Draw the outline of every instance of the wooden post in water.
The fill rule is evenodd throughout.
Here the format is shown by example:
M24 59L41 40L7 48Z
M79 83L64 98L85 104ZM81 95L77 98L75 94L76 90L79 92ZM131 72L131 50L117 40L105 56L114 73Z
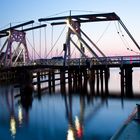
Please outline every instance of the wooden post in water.
M54 93L55 91L55 75L54 71L51 72L52 78L52 87Z
M51 74L51 70L49 70L48 75L48 83L49 91L51 94L51 89L52 83L51 85L52 81L51 83L52 79Z
M68 69L68 83L69 93L73 92L72 91L72 70L70 69Z
M64 93L65 93L65 69L60 69L60 80L61 92Z
M87 79L88 78L87 75L87 68L83 68L82 71L82 89L83 93L87 95L88 93L89 95L88 91L89 92L88 88Z
M126 67L125 70L125 81L126 95L128 97L132 97L133 96L133 92L132 81L132 71L133 73L132 67L128 66L130 67Z
M120 70L120 75L121 81L120 79L121 87L121 95L124 96L124 88L125 84L124 81L125 83L124 79L124 75L125 77L124 72L124 68L122 67L120 67L121 72Z
M37 75L37 88L39 94L41 90L40 81L40 72L38 70Z
M87 68L83 68L82 71L82 79L83 77L82 87L84 87L84 93L86 89L87 92L88 92L87 88L88 90L87 80L88 76L87 78ZM88 94L89 93L87 93L87 94Z
M73 70L73 88L77 90L77 70Z
M100 69L100 74L101 86L101 93L103 96L103 69Z
M78 72L78 89L82 90L82 71L79 67Z
M95 70L92 68L90 71L90 76L89 80L91 93L94 94L95 94Z
M97 86L97 95L99 95L99 70L97 68L96 73Z
M88 75L87 74L87 69L83 69L82 74L83 72L84 84L84 85L87 84Z
M105 68L104 74L105 82L105 94L108 95L109 93L108 86L109 76L109 72L110 74L109 68Z

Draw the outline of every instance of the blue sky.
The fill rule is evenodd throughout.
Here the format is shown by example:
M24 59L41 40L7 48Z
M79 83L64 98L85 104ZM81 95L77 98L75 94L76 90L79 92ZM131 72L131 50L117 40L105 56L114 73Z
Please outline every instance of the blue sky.
M136 20L137 17L138 19L139 7L140 3L139 0L58 0L60 1L56 0L1 0L0 11L1 17L0 15L1 21L1 26L10 22L15 22L24 21L32 19L36 19L35 20L41 17L47 17L47 16L62 12L64 11L73 10L93 11L98 12L115 12L125 20L130 22Z
M139 28L140 23L140 19L139 15L140 11L139 5L140 7L140 1L138 0L58 0L9 0L0 0L1 4L0 5L0 28L1 30L4 26L5 27L11 23L13 24L31 20L35 20L37 23L37 19L45 17L66 11L73 10L79 10L79 14L81 14L80 10L81 11L92 11L95 13L100 13L113 12L117 13L122 20L130 31L138 43L140 44L140 38L139 40L140 32L140 26ZM85 12L81 13L84 14L84 13Z

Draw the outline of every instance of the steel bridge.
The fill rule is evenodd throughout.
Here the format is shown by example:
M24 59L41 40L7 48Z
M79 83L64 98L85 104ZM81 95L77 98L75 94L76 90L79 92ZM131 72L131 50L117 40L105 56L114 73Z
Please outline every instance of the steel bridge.
M140 55L130 56L106 56L103 51L99 48L81 28L81 24L83 24L89 22L93 22L114 21L118 21L119 23L124 29L139 51L140 47L122 21L119 16L115 13L90 14L86 15L71 15L71 12L69 16L56 17L48 18L40 18L38 21L40 22L51 21L51 25L55 26L58 25L63 25L63 24L67 25L68 31L67 30L66 41L63 45L63 50L64 54L61 58L56 56L55 58L48 59L44 58L31 60L29 56L29 52L26 40L26 32L32 30L44 27L46 27L46 24L41 24L41 25L29 28L22 28L25 26L34 23L34 21L33 20L28 22L4 29L0 31L0 38L7 37L7 38L3 45L1 46L0 51L0 66L3 68L17 67L28 66L53 66L81 66L81 65L90 67L96 65L94 66L103 65L118 66L126 64L135 65L139 65L140 61ZM80 52L81 56L80 58L71 58L71 45L72 43L79 52ZM70 36L74 35L78 38L79 42L78 46ZM88 49L92 56L92 57L89 58L85 52L85 48ZM14 47L13 48L12 44L16 41L17 45L18 46ZM22 27L21 31L19 28ZM88 44L89 41L91 45Z

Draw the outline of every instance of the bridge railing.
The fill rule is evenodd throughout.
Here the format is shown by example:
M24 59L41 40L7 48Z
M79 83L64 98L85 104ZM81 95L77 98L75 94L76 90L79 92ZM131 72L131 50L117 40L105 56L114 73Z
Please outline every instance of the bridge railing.
M120 64L127 64L140 63L140 58L136 59L132 59L120 57L108 57L106 58L100 58L98 61L94 58L82 58L70 59L66 60L65 65L66 66L81 66L79 65L85 66L83 65L87 66L86 65L90 66L95 65L104 65L102 64L106 65L113 64L111 65ZM38 65L42 65L57 66L63 66L64 64L64 60L60 60L46 59L40 59L42 60L37 60L33 61L33 63L31 64Z
M121 64L121 65L125 64L129 64L140 63L140 56L115 56L113 57L100 57L99 60L98 60L94 58L78 58L70 59L66 60L65 65L66 66L86 66L88 65L89 67L95 65L110 65L110 64L114 65ZM35 59L37 60L28 61L28 63L23 63L19 62L13 63L15 64L11 66L17 67L15 66L23 66L36 65L40 65L57 66L63 66L64 64L64 59ZM2 64L1 67L4 67Z

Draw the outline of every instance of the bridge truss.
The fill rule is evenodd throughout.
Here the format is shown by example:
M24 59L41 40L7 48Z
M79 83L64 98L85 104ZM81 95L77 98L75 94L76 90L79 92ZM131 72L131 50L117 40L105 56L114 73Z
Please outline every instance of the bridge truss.
M39 22L47 21L51 21L51 25L63 25L63 24L67 25L68 29L67 33L66 40L64 43L64 48L63 46L64 54L64 60L62 61L64 65L68 65L70 61L71 57L71 44L73 44L81 54L81 58L83 60L89 60L85 52L85 47L92 55L92 59L98 61L96 62L102 63L102 59L101 58L108 60L108 58L104 53L81 28L81 24L91 22L115 21L118 21L133 42L140 51L140 47L126 27L120 18L116 13L106 13L98 14L78 15L71 15L71 12L69 16L65 16L48 18L43 18L39 19ZM20 65L25 65L30 61L28 47L27 48L26 37L26 32L32 30L46 26L46 24L40 24L39 26L23 29L23 26L34 23L33 19L32 21L26 22L0 31L0 38L7 37L7 38L3 45L0 49L0 65L3 66L8 67ZM73 41L72 35L74 35L78 38L79 42L78 46L74 39ZM14 48L12 44L16 43L15 42L17 43L15 47ZM21 31L18 27L22 27ZM78 61L78 64L82 62L80 61L82 60ZM110 58L108 62L106 63L110 63ZM50 60L53 61L52 63L57 60ZM45 60L46 59L42 60L45 61ZM90 41L90 46L89 44Z
M41 18L40 17L39 22L47 21L51 21L51 25L61 25L66 24L68 28L67 37L66 36L66 41L64 44L64 62L65 62L71 58L71 49L70 42L76 47L81 54L81 58L86 58L85 50L83 46L85 46L89 51L92 55L92 57L98 61L99 61L100 57L105 57L103 58L107 57L105 55L99 48L90 38L86 33L82 31L81 26L82 23L93 22L113 21L118 21L123 28L126 32L130 38L139 50L140 50L140 47L131 34L124 24L120 18L117 14L113 12L113 13L92 14L84 15L71 15L71 12L69 16L54 17L48 18ZM80 43L80 46L77 45L71 37L72 34L76 35ZM92 45L93 46L88 45L87 41L83 38L86 38ZM95 49L96 51L96 52L94 51ZM97 53L98 51L98 55ZM100 56L99 55L100 53Z
M17 28L25 26L29 24L33 24L34 22L33 20L31 21L14 26L0 31L0 38L8 36L6 40L0 50L0 65L5 67L9 67L14 66L24 65L28 64L30 60L29 55L29 53L26 41L26 32L32 30L39 28L45 27L47 25L45 24L33 27L20 30L17 30ZM16 45L11 45L14 43L16 43Z

